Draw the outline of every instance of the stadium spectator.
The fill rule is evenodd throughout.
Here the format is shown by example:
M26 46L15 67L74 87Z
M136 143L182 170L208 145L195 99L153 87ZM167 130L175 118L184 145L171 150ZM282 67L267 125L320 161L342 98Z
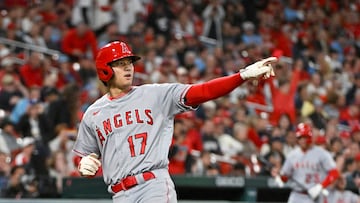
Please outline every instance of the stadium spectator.
M4 110L6 115L9 115L15 106L16 104L22 97L27 96L28 93L26 88L22 85L20 81L16 81L16 79L10 74L5 74L2 79L1 81L1 85L2 87L0 91L0 109Z
M38 191L38 190L32 177L27 175L26 176L26 171L24 167L20 165L18 166L14 166L11 170L7 188L5 189L3 197L8 198L18 199L25 198L32 198L37 197Z
M176 131L174 131L173 143L172 144L171 153L169 153L170 159L169 169L171 174L180 174L191 173L191 166L193 162L195 157L203 150L203 146L201 134L197 128L197 123L196 118L194 112L186 112L176 116Z
M40 34L42 34L41 31L42 28L40 24L37 24L40 22L34 22L31 26L30 30L23 36L23 39L24 43L25 43L46 48L46 44L43 35Z
M113 11L117 8L114 8L114 2L116 2L117 1L107 0L98 0L95 5L92 6L96 7L93 10L93 18L90 18L94 21L90 24L91 28L95 31L96 36L98 36L104 32L106 30L110 23L114 21L113 16L112 17Z
M170 60L164 60L156 69L150 76L151 82L154 83L172 83L176 81L176 76L174 71L176 70L175 64Z
M70 168L67 161L66 156L63 151L54 151L56 152L52 153L51 157L49 160L49 173L50 177L52 177L56 179L56 183L57 191L60 195L62 191L62 181L64 177L66 177L70 176Z
M140 0L133 0L131 1L116 1L113 5L114 10L116 17L116 21L118 25L119 33L123 35L129 33L130 27L136 23L145 13L143 6Z
M60 31L55 28L55 26L49 25L44 25L44 27L42 31L43 41L44 39L45 47L46 47L50 49L56 50L60 50L61 49L60 40L61 36Z
M353 126L351 130L351 134L353 142L358 143L360 143L360 125L357 125Z
M11 166L10 161L11 163L11 158L8 154L1 151L0 152L0 197L2 197L5 189L7 188L9 176L10 176L11 168L12 170Z
M278 79L278 85L277 87L274 80L270 80L269 84L270 86L272 98L272 104L274 109L270 117L270 121L273 125L277 124L281 115L285 113L289 115L291 124L295 124L297 120L296 115L295 104L294 100L297 88L300 78L300 72L303 68L299 62L295 65L293 73L292 71L289 76L287 76ZM287 105L283 105L283 101L288 101ZM284 73L289 73L286 69ZM279 71L281 70L276 70Z
M165 39L165 41L169 40L171 37L171 22L175 17L165 2L161 1L155 1L153 5L153 11L147 15L147 23L150 27L154 29L155 35L156 36L160 36Z
M46 114L48 114L49 109L49 105L53 102L58 100L59 98L59 94L60 94L58 90L54 87L49 86L45 86L41 88L40 93L40 101L42 102L43 106L43 112Z
M21 150L21 146L18 142L17 138L21 137L18 134L15 129L15 124L8 118L3 118L0 124L1 131L0 132L0 152L7 154L10 158L14 158L15 155Z
M224 156L230 158L242 153L242 152L244 148L243 143L242 143L237 140L230 134L229 134L222 132L223 133L219 135L218 140ZM216 128L219 128L220 132L223 131L223 124L217 124L220 125Z
M343 168L339 170L343 171L343 176L347 178L352 176L355 171L356 173L356 163L353 157L349 157L345 159Z
M172 31L173 35L177 38L186 37L190 37L194 36L195 32L195 28L194 24L191 20L191 16L189 15L188 11L184 9L185 10L180 11L179 15L172 25L173 26Z
M29 88L33 86L39 86L39 87L43 86L43 84L45 77L45 72L46 72L45 68L44 57L45 57L42 53L34 51L30 54L29 58L24 65L23 65L19 68L19 72L21 77L21 79L24 83L25 86Z
M202 15L204 23L203 31L202 35L207 38L204 39L204 43L212 47L221 46L222 46L222 23L224 19L225 15L225 11L222 5L219 0L211 0L207 6L203 9Z
M220 143L219 143L217 135L215 131L215 125L214 121L209 119L210 120L205 120L200 132L201 132L202 141L203 145L203 150L208 151L208 152L220 155L224 154L223 153L220 147Z
M10 117L11 121L15 123L16 125L19 121L21 116L26 113L28 106L35 103L40 102L40 87L34 86L30 88L29 87L28 93L29 91L28 96L30 97L24 97L17 102L14 108L11 113Z
M97 47L98 44L94 31L91 30L88 25L87 25L83 22L79 22L75 27L67 31L64 35L61 45L61 50L66 54L67 54L72 62L77 62L82 58L88 58L93 59L96 57L98 46Z
M296 136L294 131L290 130L285 134L285 141L283 150L283 154L286 156L293 150L297 148L298 146Z
M346 93L346 102L347 104L351 104L354 101L355 97L355 93L360 87L360 73L355 73L352 86Z
M13 164L17 166L22 166L26 165L30 167L31 158L35 148L35 139L31 137L27 137L21 140L21 148L22 146L21 152L16 155Z
M50 156L50 152L48 144L54 137L48 121L46 116L43 112L42 108L42 104L38 101L31 101L26 108L26 112L19 118L19 122L16 125L16 131L23 137L29 137L35 140L36 149L38 153L38 159L44 159Z
M190 149L188 149L188 147L185 142L186 132L183 122L179 120L175 122L174 127L174 131L172 143L170 148L169 157L169 173L173 175L184 174L185 174L186 167L186 163L190 155L189 153Z
M203 150L193 163L191 170L193 175L202 176L206 175L207 170L210 166L212 164L215 162L214 158L214 154L208 151L204 150Z
M74 128L81 117L80 106L79 95L80 97L80 90L78 84L71 83L66 85L66 87L62 91L57 100L54 100L48 104L47 117L53 130L55 134L59 134L63 129L74 129Z
M106 45L109 42L117 40L121 37L120 36L118 29L118 25L114 22L112 22L108 24L102 33L98 35L97 39L98 43L98 47L102 47Z
M17 71L17 65L15 63L15 58L11 56L7 56L3 58L2 58L1 62L0 77L0 81L1 81L3 77L7 74L9 74L13 76L14 80L21 82L20 81L20 77Z
M248 140L249 124L239 122L234 124L233 135L235 139L243 145L243 148L241 152L242 155L247 158L250 159L251 155L256 154L258 154L258 150L253 142L249 139Z

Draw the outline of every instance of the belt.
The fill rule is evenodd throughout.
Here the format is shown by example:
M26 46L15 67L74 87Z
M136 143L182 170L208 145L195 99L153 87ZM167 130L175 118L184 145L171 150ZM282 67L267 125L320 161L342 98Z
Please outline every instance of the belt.
M127 190L139 184L140 184L136 178L135 174L134 176L128 176L126 177L116 184L112 186L111 187L111 191L112 189L113 193L117 193L123 190ZM144 180L144 182L155 178L155 174L149 171L141 174Z

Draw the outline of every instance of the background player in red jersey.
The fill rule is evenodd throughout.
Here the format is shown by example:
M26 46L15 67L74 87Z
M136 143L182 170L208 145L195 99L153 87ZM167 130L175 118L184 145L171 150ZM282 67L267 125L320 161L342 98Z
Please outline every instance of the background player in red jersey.
M102 164L104 181L108 187L108 191L113 194L113 202L177 202L175 188L168 171L168 154L172 139L174 126L174 115L187 111L193 110L202 103L225 95L229 93L248 79L265 79L274 75L271 64L277 61L274 56L257 62L244 68L232 75L219 78L200 84L189 85L176 83L160 84L150 84L139 86L132 86L134 73L133 63L141 58L133 54L127 44L123 42L116 41L106 45L99 50L96 60L96 66L99 79L107 86L108 93L97 100L87 109L79 126L78 136L74 148L74 152L83 157L79 165L79 172L84 176L94 176Z
M298 140L299 148L294 150L288 155L286 160L280 171L280 177L277 171L272 171L272 175L276 177L278 184L283 184L279 181L289 182L292 191L288 200L289 203L307 203L322 202L322 196L328 195L326 188L331 184L340 176L336 166L335 162L328 151L320 147L313 145L312 128L308 123L299 123L296 128L296 135Z

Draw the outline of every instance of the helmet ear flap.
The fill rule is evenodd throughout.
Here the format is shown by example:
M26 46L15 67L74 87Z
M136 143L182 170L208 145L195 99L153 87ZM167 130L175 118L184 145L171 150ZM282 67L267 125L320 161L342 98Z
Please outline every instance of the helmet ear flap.
M104 66L102 66L97 68L97 73L100 79L105 82L109 81L112 77L113 77L114 73L113 69L108 65Z

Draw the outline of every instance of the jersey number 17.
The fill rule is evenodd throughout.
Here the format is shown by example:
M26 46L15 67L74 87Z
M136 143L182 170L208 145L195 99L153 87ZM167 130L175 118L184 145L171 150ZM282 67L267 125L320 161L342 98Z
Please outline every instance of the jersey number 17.
M141 133L129 136L127 140L128 142L131 155L131 157L135 157L136 156L135 149L134 139L136 140L140 139L141 140L141 144L140 151L139 155L141 155L145 153L145 150L147 142L147 133L145 132L143 133Z

